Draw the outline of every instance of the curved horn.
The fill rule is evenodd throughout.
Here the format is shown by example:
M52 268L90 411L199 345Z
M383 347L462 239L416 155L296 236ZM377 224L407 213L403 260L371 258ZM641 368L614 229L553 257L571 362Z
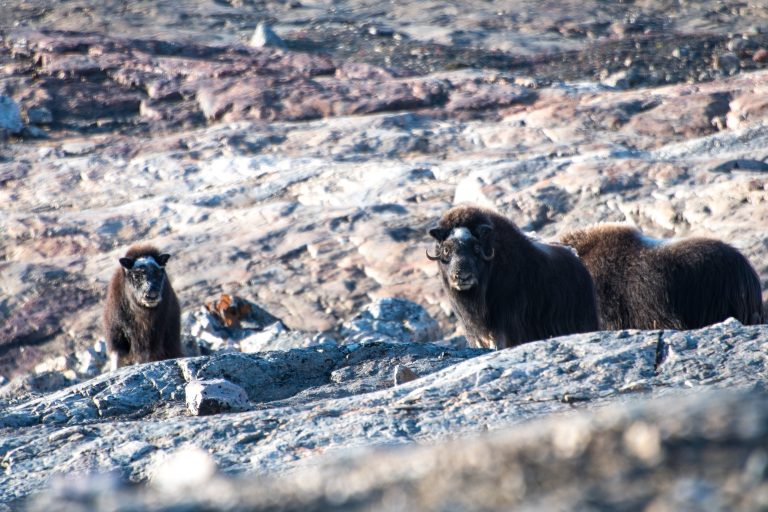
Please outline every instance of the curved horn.
M495 250L492 246L490 254L491 255L487 255L484 249L485 248L481 248L480 254L483 259L487 261L491 261L495 256Z
M427 258L432 261L435 261L439 259L439 257L437 256L430 255L428 248L424 250Z

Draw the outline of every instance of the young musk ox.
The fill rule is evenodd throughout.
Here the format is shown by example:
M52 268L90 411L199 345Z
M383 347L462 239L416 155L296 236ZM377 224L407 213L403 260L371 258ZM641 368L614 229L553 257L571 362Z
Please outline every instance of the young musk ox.
M529 239L508 219L492 211L464 204L450 209L428 233L436 240L435 255L427 253L428 259L437 261L444 289L448 294L453 310L463 324L468 339L476 346L488 348L503 348L554 336L599 330L595 294L589 273L577 257L566 247L541 243Z
M744 324L756 324L762 322L761 288L758 276L746 258L734 248L720 241L702 238L694 238L676 241L650 239L632 227L615 224L607 224L569 233L562 237L562 242L574 248L592 275L598 299L598 308L602 325L606 329L691 329L698 328L734 317Z
M161 253L154 247L147 245L137 245L130 247L125 256L119 259L120 266L113 275L108 290L104 321L108 349L110 353L113 369L126 365L181 357L180 328L180 306L165 271L165 265L171 255Z

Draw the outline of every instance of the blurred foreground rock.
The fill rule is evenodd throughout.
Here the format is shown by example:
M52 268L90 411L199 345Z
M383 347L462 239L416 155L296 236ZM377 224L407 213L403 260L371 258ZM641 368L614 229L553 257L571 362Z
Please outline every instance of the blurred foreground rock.
M49 477L58 473L114 471L122 480L147 482L166 458L180 448L193 446L208 452L223 473L279 473L319 461L318 456L361 447L443 441L491 430L506 430L526 420L642 398L652 399L707 388L764 389L768 373L768 326L742 326L733 320L697 331L600 332L558 338L491 353L474 349L454 350L432 343L393 343L390 337L345 344L325 344L310 348L254 354L229 353L128 367L42 397L7 405L0 414L0 458L6 473L0 477L0 501L13 504L44 488ZM249 411L190 418L183 392L190 382L224 379L244 389L250 403ZM634 415L623 449L642 472L665 460L663 436L651 411L647 421ZM590 420L552 419L560 435L554 447L571 458L613 447L588 433ZM726 408L710 419L719 432L735 432L749 442L733 446L735 456L749 459L754 435L763 436L763 417L731 415ZM392 377L400 365L408 368L420 378L393 386ZM689 429L709 428L696 413L687 418L668 414ZM476 464L485 464L485 457L472 457ZM685 491L686 480L681 480L679 493ZM611 471L600 465L595 471ZM553 449L549 440L543 450ZM723 468L735 467L731 460Z
M749 391L706 392L626 401L588 412L570 413L456 441L386 449L367 449L324 459L319 464L277 477L226 477L211 470L209 459L194 460L196 466L159 468L185 483L171 487L158 485L126 487L117 476L99 476L80 481L60 477L51 490L33 500L28 510L42 512L54 508L65 512L154 510L177 511L212 509L225 511L280 510L285 511L512 510L646 510L654 512L688 510L726 511L741 510L765 510L768 506L768 457L765 448L768 443L768 393Z

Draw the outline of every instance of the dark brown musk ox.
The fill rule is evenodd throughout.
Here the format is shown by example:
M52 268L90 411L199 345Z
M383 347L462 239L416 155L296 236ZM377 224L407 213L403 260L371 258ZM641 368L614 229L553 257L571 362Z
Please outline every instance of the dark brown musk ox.
M754 269L741 253L726 243L714 239L696 238L676 240L661 240L648 237L633 227L619 224L605 224L565 234L560 240L575 249L593 277L598 299L598 308L602 325L606 329L695 329L734 317L744 324L757 324L763 321L760 281Z
M426 257L437 262L444 289L447 293L453 310L463 325L468 340L475 346L489 348L505 348L536 340L567 334L595 331L599 328L593 284L588 271L570 249L562 246L542 243L532 240L520 231L513 222L493 211L469 205L461 205L450 209L428 233L436 240L435 255L428 253Z
M180 305L165 271L165 266L170 256L149 245L135 245L130 247L124 257L119 258L120 267L114 272L108 289L104 320L106 340L112 363L112 369L127 365L181 357L180 328Z

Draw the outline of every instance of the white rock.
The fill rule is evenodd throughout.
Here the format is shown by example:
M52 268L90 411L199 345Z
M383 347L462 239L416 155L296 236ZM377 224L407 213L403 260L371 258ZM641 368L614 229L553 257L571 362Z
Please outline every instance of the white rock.
M239 344L241 352L248 353L258 352L270 349L270 345L274 343L281 333L288 332L287 328L282 322L278 321L260 331L254 333L241 340Z
M256 28L250 40L250 45L254 47L272 47L283 48L285 47L285 43L272 29L268 24L261 22Z
M436 340L440 335L440 329L438 324L421 305L399 298L383 298L376 301L367 307L359 314L342 325L341 334L347 336L362 333L375 333L410 342L424 342Z
M248 409L249 403L247 394L241 387L224 379L213 379L211 380L195 380L188 383L185 388L186 401L189 412L194 415L206 415L232 411L240 411Z

